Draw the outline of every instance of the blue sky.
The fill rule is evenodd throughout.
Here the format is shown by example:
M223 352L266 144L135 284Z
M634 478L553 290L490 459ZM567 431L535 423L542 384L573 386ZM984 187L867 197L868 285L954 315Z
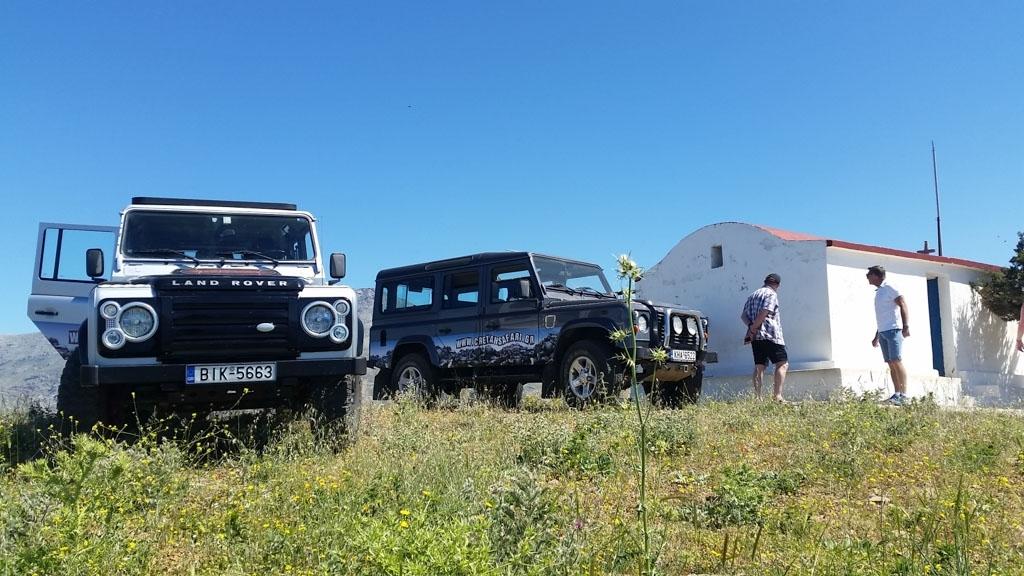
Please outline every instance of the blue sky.
M630 250L641 265L652 266L686 234L706 224L736 220L894 248L917 249L935 234L930 140L938 149L945 254L1004 265L1024 223L1024 44L1020 35L1024 4L1017 2L468 2L6 2L0 3L0 192L7 275L0 287L0 334L32 331L25 314L38 221L115 224L118 212L134 195L292 201L317 214L326 250L347 252L352 286L371 286L377 269L484 250L524 249L564 255L612 266L613 253Z

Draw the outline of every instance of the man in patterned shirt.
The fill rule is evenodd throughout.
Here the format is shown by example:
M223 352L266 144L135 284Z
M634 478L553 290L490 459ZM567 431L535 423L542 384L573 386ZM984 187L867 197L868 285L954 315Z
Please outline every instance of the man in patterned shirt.
M755 396L760 399L764 372L769 361L775 365L773 397L777 401L783 402L782 389L788 366L788 359L783 336L777 291L781 283L781 277L775 273L771 273L765 278L763 287L753 292L747 299L740 318L748 328L744 340L744 344L751 344L753 353L755 366L752 379Z

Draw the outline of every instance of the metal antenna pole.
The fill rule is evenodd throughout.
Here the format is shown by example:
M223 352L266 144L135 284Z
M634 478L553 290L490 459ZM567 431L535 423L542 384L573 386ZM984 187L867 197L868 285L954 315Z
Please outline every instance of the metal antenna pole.
M938 255L943 256L941 229L940 207L939 200L939 192L937 178L936 156L934 142L933 140L932 143L933 177L936 205L937 245Z

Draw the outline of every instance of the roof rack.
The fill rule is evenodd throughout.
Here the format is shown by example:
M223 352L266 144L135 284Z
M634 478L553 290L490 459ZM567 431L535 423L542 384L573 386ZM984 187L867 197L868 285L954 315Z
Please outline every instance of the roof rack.
M257 202L239 201L217 200L187 199L179 198L145 197L132 197L132 205L160 205L183 206L197 206L264 209L289 210L297 210L297 205L288 203Z

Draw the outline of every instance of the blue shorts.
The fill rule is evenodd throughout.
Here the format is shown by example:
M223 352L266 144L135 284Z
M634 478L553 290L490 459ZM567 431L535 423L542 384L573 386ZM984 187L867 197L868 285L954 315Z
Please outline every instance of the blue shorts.
M901 355L903 338L901 329L892 329L878 332L879 340L879 345L882 351L884 361L887 362L901 361Z

